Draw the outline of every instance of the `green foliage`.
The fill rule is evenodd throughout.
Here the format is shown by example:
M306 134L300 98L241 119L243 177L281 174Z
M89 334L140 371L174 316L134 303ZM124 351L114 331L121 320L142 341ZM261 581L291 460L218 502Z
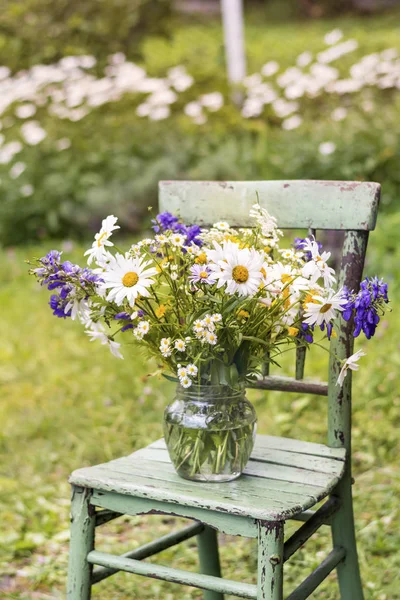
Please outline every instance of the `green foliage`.
M229 92L225 79L222 39L220 23L211 21L206 24L185 24L175 28L169 39L151 35L146 37L140 47L147 72L150 76L164 77L169 67L184 63L196 83L173 105L171 117L161 121L153 121L136 116L136 108L143 99L143 94L126 95L120 100L92 109L88 115L76 123L49 116L46 106L38 107L35 117L48 134L43 142L35 146L25 144L17 159L27 165L25 171L16 178L9 177L10 164L0 164L0 241L5 246L50 236L77 237L97 228L102 217L112 211L120 217L125 227L137 230L147 206L156 204L157 182L161 179L261 179L308 178L375 180L383 183L383 205L396 208L400 192L399 155L400 123L398 117L400 101L395 91L364 89L357 97L325 95L302 103L303 124L297 130L285 131L270 107L259 118L245 119L229 100ZM297 55L306 50L316 53L323 47L323 35L339 22L306 22L294 31L294 23L275 22L273 28L254 17L263 13L248 13L247 44L249 72L258 71L267 60L277 60L283 69L293 64ZM377 17L367 29L364 23L354 18L342 23L345 36L359 40L359 50L340 61L339 68L344 73L353 62L367 53L391 47L400 47L392 16ZM24 65L24 53L34 61L57 58L69 50L60 40L36 34L58 50L39 55L27 44L24 26L12 43L24 44L24 51L14 51L0 38L0 56L7 54L11 66ZM183 112L184 105L205 93L220 90L228 101L217 113L208 112L208 122L197 126ZM124 4L126 20L108 3L101 3L102 11L109 16L103 20L112 31L119 30L118 40L125 38L134 14L148 15L154 5L164 5L162 1L140 3L130 12L131 3ZM10 109L3 117L3 133L6 140L21 139L20 123ZM83 41L77 52L97 51L100 58L105 56L90 33L83 35L78 26L76 38ZM64 8L70 14L83 14L101 4L81 3ZM339 105L348 109L347 119L338 123L330 118L332 110ZM17 4L8 2L7 16L22 10L31 15L31 4ZM335 143L336 151L326 157L319 152L320 144L328 141ZM70 149L57 150L57 142L65 137L71 141ZM96 28L97 18L88 18L83 22ZM107 52L121 48L117 43L106 46ZM30 184L34 190L31 195L23 195ZM114 23L116 18L121 18L121 28ZM43 10L36 19L45 19Z
M48 293L28 277L24 259L33 255L42 256L48 248L46 244L0 252L0 328L0 381L2 400L0 407L0 508L2 529L0 547L1 598L17 600L64 597L68 550L69 508L68 475L73 469L123 456L162 436L162 412L174 393L174 384L161 379L146 379L152 369L132 346L125 348L125 361L114 360L108 350L84 336L78 324L53 317L46 303ZM386 315L374 339L364 345L367 354L354 377L353 418L354 487L357 533L366 600L400 600L397 574L400 569L400 515L398 503L400 488L398 473L400 406L400 364L398 341L400 289L397 283L399 275L398 215L380 215L377 231L371 234L367 272L392 279L390 294L394 311ZM249 397L258 412L258 432L320 442L326 439L326 399L311 396L249 391ZM97 543L105 551L122 553L180 526L176 519L152 516L120 519L99 529ZM95 587L93 598L153 600L159 598L187 600L200 597L202 592L120 573ZM223 572L225 577L254 583L257 559L255 541L221 535ZM324 558L330 543L329 530L325 528L312 540L284 566L288 580L286 595ZM197 570L195 541L167 550L158 561L184 569ZM326 379L326 354L314 347L306 367L308 377ZM314 596L316 600L337 600L338 592L333 575ZM65 257L77 262L85 246L65 253ZM288 353L286 367L295 361Z
M168 20L171 13L171 0L165 0L89 0L82 1L78 0L5 0L2 4L2 19L0 31L0 62L15 70L28 67L41 62L47 63L58 60L64 56L93 53L99 58L104 58L110 53L123 51L137 57L141 41L144 35L166 33Z

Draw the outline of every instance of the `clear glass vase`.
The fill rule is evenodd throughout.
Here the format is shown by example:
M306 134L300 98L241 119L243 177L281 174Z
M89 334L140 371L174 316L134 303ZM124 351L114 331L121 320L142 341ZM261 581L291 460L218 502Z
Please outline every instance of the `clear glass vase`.
M194 385L187 390L178 385L175 399L166 409L164 415L164 435L171 460L177 472L181 477L195 481L222 482L236 479L243 471L250 457L255 439L257 418L254 407L246 398L244 387L238 390L219 385Z

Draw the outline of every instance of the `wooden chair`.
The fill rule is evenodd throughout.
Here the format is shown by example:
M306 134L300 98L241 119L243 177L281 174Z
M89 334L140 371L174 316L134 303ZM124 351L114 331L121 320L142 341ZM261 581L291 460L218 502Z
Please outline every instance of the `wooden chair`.
M333 356L330 361L328 384L304 381L304 351L297 350L295 379L267 376L254 387L265 389L316 394L328 397L328 445L259 435L250 461L242 477L230 483L210 484L186 481L178 477L171 466L163 439L131 455L100 465L75 471L69 480L73 486L68 594L68 600L89 600L92 585L121 570L136 574L202 588L205 600L222 600L225 594L260 600L282 600L284 564L322 525L331 526L334 548L316 569L286 599L301 600L309 597L333 569L337 569L342 600L363 600L363 595L356 548L351 487L351 372L346 378L342 388L336 385L341 360L353 353L352 325L341 320L339 336L332 341ZM160 182L160 210L180 214L185 222L208 225L222 219L234 226L250 226L248 213L258 194L261 205L276 217L280 228L332 229L345 231L339 283L357 290L361 279L369 231L374 229L380 192L379 184L331 181L189 182ZM191 519L195 522L181 531L172 533L121 556L101 552L94 549L95 528L123 514L133 515L152 514L177 515ZM258 584L254 585L221 579L216 531L258 539ZM197 536L201 574L149 563L144 559L193 536ZM284 524L290 518L304 523L284 543ZM325 503L317 510L309 510L325 497Z

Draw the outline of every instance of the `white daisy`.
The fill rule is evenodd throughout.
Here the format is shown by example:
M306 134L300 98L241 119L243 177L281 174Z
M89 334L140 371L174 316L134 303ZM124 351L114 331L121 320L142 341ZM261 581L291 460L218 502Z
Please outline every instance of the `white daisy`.
M171 280L176 281L178 278L178 274L176 272L172 272L170 275Z
M170 243L174 246L177 247L181 247L184 245L186 238L184 235L177 233L173 233L169 238Z
M193 329L196 334L198 333L202 333L204 330L204 328L203 321L198 319L198 320L195 321L193 325Z
M180 339L179 339L174 342L174 346L176 350L181 352L185 351L186 347L185 341Z
M180 379L180 385L184 388L189 388L192 384L192 382L190 378L186 376L181 378Z
M186 368L181 366L182 365L178 365L178 367L177 374L179 379L186 377L188 374L188 372Z
M216 313L211 316L211 318L212 322L217 323L222 321L222 315L218 313Z
M307 302L304 317L304 322L310 325L314 324L318 326L324 323L328 324L333 319L337 316L335 311L343 311L348 301L342 289L337 292L338 293L328 292L328 297L324 298L321 296L316 295L312 297L312 301Z
M222 221L215 223L212 227L221 231L227 231L231 228L230 227L229 223Z
M142 321L138 324L138 328L143 334L143 335L147 334L150 328L150 323L147 321Z
M197 375L198 371L197 367L193 364L188 364L186 368L187 373L189 376L194 377Z
M201 322L203 327L209 329L210 331L214 330L215 327L214 322L211 315L207 314Z
M349 369L355 371L359 369L358 361L361 357L367 355L361 349L354 354L349 357L344 363L341 370L336 384L342 386L345 378Z
M106 271L102 275L102 279L104 280L103 289L111 288L107 296L107 301L115 301L117 305L121 305L126 298L130 305L133 305L138 295L149 297L148 289L154 282L151 277L157 274L156 268L152 267L148 268L152 261L145 261L141 258L137 257L133 258L125 258L122 254L117 254L112 262L106 267Z
M93 243L91 248L85 252L85 255L88 255L88 264L91 264L94 259L98 262L104 260L105 246L113 246L113 243L109 239L113 231L120 228L116 223L118 219L112 215L107 216L102 222L102 226L99 233L95 234L95 240Z
M216 334L213 332L209 331L205 333L205 338L210 345L216 345L218 340Z
M171 343L171 338L162 338L160 344L160 349L163 345L163 347L169 347Z
M217 287L219 288L226 284L226 293L231 294L238 293L239 296L251 296L257 293L263 276L261 272L264 262L264 258L262 254L253 249L241 249L234 243L228 241L223 244L222 258L220 258L221 254L220 250L217 246L215 251L208 251L210 258L214 263L213 269L217 280Z

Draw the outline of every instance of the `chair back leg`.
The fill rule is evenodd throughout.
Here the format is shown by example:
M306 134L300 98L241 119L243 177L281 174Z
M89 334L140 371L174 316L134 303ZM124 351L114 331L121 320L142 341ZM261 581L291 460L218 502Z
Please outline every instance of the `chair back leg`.
M221 577L220 563L218 545L218 539L216 530L206 525L203 532L197 536L200 566L200 570L202 574L210 575L218 577ZM203 600L224 600L224 596L222 593L206 590L203 593Z
M90 600L91 594L91 585L92 565L88 563L87 556L94 548L95 518L94 511L94 507L90 505L91 490L84 488L73 486L72 491L71 516L71 534L68 573L67 590L67 600Z
M283 600L283 554L284 526L284 522L259 522L258 549L258 571L257 600Z
M341 600L364 600L357 552L352 498L351 477L348 472L335 489L334 494L341 500L341 507L332 518L332 529L333 545L336 547L343 547L346 552L345 558L337 567L337 572L340 588Z

